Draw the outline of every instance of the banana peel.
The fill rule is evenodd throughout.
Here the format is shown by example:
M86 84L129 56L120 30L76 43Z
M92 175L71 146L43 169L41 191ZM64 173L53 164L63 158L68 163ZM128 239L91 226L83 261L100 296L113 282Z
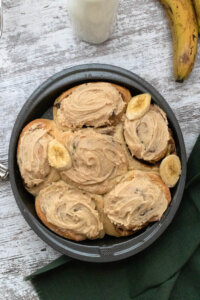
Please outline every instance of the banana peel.
M196 14L198 25L198 31L200 35L200 0L193 0L193 2Z
M198 35L198 27L194 9L191 0L160 0L160 1L164 7L168 17L170 21L172 32L173 39L174 57L174 72L175 78L177 82L182 82L188 77L191 72L193 68L197 51Z

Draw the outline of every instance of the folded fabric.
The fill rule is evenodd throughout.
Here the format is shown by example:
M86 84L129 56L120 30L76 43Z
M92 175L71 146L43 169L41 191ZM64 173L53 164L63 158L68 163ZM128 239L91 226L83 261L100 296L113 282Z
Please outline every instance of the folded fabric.
M123 261L105 264L95 264L82 262L63 256L26 278L32 282L41 300L91 300L158 300L196 300L200 299L200 194L200 137L199 137L193 150L188 162L188 168L187 183L182 202L178 211L172 223L162 236L152 245L144 251L134 256Z

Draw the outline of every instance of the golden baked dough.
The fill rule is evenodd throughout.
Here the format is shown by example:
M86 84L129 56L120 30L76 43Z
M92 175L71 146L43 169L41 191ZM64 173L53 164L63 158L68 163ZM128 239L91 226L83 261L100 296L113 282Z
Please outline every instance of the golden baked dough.
M61 172L61 178L68 183L72 183L79 188L95 194L104 194L112 189L116 183L120 181L120 176L127 172L127 161L122 146L117 142L111 136L95 132L93 129L85 129L66 135L69 137L65 139L65 145L69 152L72 160L72 167L68 170Z
M115 186L115 188L104 197L104 211L106 222L104 222L105 228L105 232L119 237L121 229L121 236L130 234L146 226L148 223L160 220L163 214L167 208L171 200L171 197L169 189L157 175L140 171L131 171L124 176L121 183ZM111 223L113 227L111 233Z
M55 101L54 106L53 112L55 121L57 125L60 130L66 131L70 129L75 129L85 127L83 126L95 127L95 128L107 125L114 124L120 120L125 110L127 102L131 99L131 95L129 91L122 87L112 84L104 82L94 82L92 83L88 83L77 86L69 90L64 93Z
M71 239L77 241L81 241L87 239L92 239L103 238L104 235L103 224L100 213L98 212L97 207L96 201L101 196L96 196L79 190L67 184L62 181L59 181L51 184L40 192L36 199L36 203L35 203L37 215L45 225L53 231L62 236L66 238Z
M18 144L17 153L17 160L21 175L23 179L25 187L31 194L36 195L47 183L59 180L60 177L57 171L50 167L48 160L48 154L47 156L49 142L59 135L57 130L53 121L42 119L38 119L29 123L23 130L20 136Z
M166 154L168 149L168 145L170 140L170 135L168 127L168 122L165 113L156 105L151 105L149 111L141 118L137 120L131 121L126 118L124 126L124 134L126 142L132 155L138 158L149 162L154 163L161 160Z

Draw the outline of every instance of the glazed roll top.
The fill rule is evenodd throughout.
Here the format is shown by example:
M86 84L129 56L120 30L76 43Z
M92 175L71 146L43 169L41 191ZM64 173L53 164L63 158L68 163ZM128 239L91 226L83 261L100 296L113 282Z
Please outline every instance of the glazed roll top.
M105 196L104 207L104 212L108 218L111 222L113 224L119 228L126 230L132 230L134 231L139 229L146 225L150 222L160 220L160 219L167 208L171 198L169 189L167 188L158 176L140 171L130 172L129 180L120 183L109 193Z
M91 129L84 129L86 130L81 130L73 134L69 135L66 145L70 154L72 161L72 167L68 170L61 173L61 176L66 179L67 178L71 181L79 185L88 186L98 184L98 186L108 181L113 178L125 173L127 170L127 164L125 154L121 145L117 142L110 136L98 133ZM108 184L106 188L109 188L109 182Z
M51 129L51 121L43 120L36 120L27 125L24 129L20 137L18 148L18 163L21 175L22 176L26 186L29 188L36 186L44 182L45 178L50 174L51 168L48 162L48 146L49 142L53 140L53 138L49 133Z
M60 127L68 128L73 129L77 128L81 128L84 126L98 127L111 124L113 118L114 118L124 111L125 103L120 93L112 84L108 83L99 82L97 83L89 83L81 85L75 88L70 95L61 101L57 110L56 121Z
M44 223L48 223L53 225L60 231L61 235L78 240L83 240L87 238L92 239L97 238L102 236L103 230L103 225L101 220L95 203L91 195L90 195L72 187L71 187L62 181L59 181L50 185L46 188L41 191L36 199L36 207L38 214L41 218Z
M124 134L126 142L133 156L135 156L139 159L142 159L149 162L156 162L163 158L167 152L169 140L170 140L170 135L168 127L168 122L165 113L156 105L151 105L149 110L142 118L135 120L131 121L126 118L124 126Z

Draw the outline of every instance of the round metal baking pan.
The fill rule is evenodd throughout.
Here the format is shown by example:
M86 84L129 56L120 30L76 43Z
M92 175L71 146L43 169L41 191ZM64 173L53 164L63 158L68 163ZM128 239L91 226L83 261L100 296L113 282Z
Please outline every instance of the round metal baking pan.
M186 174L186 156L185 147L182 134L176 118L172 110L162 96L149 84L144 80L136 75L124 69L109 65L97 64L89 64L74 67L61 71L50 78L40 86L36 90L29 98L18 115L12 132L9 149L9 169L11 186L17 203L22 214L30 226L38 235L43 240L55 249L64 254L80 260L94 262L108 262L117 261L131 256L143 250L153 243L166 229L174 218L182 198L185 184ZM52 118L52 106L56 98L64 91L79 84L93 81L106 81L118 84L128 88L133 95L147 92L151 94L153 102L159 105L166 113L169 121L169 125L173 132L178 154L182 163L182 173L179 181L175 188L171 189L172 197L172 201L170 205L160 221L150 225L143 230L132 236L122 238L106 237L101 240L92 241L88 240L79 243L62 238L43 225L37 217L34 206L34 199L24 188L17 164L16 157L16 150L19 136L24 126L34 119L43 117Z

